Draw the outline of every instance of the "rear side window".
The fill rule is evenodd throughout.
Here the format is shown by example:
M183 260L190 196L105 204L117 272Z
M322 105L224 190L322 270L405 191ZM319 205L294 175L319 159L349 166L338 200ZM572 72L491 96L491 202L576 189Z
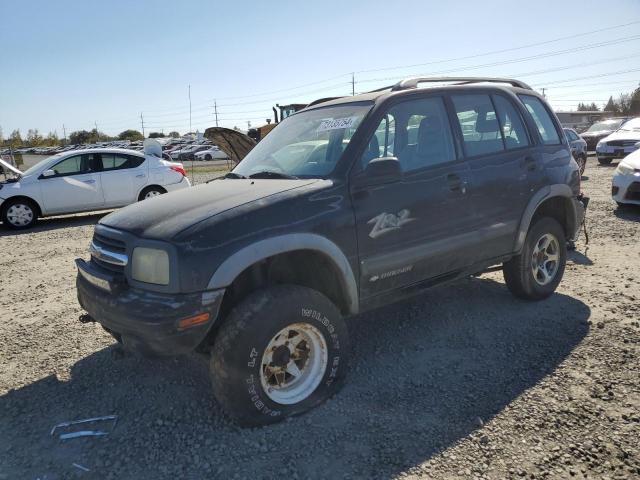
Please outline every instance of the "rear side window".
M521 100L531 115L542 138L544 144L560 144L561 142L554 123L549 113L541 101L535 97L527 95L519 95Z
M524 147L529 145L527 134L523 121L520 115L517 111L512 102L500 95L493 96L493 98L498 117L503 134L505 145L507 149Z
M481 94L471 94L467 95L455 95L451 96L462 133L465 150L468 156L474 156L503 151L504 145L497 116L489 95Z
M123 169L134 168L140 165L144 160L144 158L137 157L133 156L116 154L106 154L102 153L102 161L103 171L118 170Z

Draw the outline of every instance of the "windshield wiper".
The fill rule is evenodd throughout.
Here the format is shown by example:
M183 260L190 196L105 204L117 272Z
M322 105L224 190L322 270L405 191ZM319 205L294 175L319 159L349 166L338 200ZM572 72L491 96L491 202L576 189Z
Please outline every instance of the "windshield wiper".
M246 179L247 177L243 175L232 172L228 172L224 177L224 178L235 179Z
M266 178L289 179L298 179L298 176L290 175L285 173L270 171L265 170L251 174L249 178Z

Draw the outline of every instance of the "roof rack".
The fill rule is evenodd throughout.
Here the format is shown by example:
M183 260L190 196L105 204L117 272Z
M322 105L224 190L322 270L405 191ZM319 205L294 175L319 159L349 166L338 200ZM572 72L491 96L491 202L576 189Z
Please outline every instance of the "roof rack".
M518 80L505 78L483 77L415 77L402 80L390 87L384 87L373 91L381 91L389 89L392 91L397 91L417 88L419 83L445 83L454 82L455 85L464 85L476 83L504 83L509 84L515 87L531 90L533 89L527 84Z

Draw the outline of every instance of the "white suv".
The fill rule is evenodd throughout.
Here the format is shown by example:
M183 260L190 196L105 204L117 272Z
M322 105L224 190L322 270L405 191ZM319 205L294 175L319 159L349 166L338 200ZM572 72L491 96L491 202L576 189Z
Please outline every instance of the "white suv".
M11 228L22 229L32 227L39 217L121 207L151 197L191 186L182 164L169 162L160 158L159 145L145 145L145 153L130 150L105 148L69 151L46 158L24 172L0 160L4 169L12 171L16 176L0 184L0 218L5 225Z

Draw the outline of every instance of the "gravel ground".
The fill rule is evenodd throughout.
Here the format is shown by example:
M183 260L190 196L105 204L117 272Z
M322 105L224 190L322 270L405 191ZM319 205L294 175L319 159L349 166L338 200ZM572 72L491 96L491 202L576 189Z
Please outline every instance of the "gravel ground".
M639 363L640 315L640 208L616 209L609 196L612 168L600 167L590 158L582 188L592 198L588 219L590 244L578 243L557 294L541 303L522 303L508 294L499 271L429 291L418 298L352 319L350 326L354 347L351 377L339 395L311 413L262 429L239 429L225 417L211 395L206 363L199 357L153 360L121 354L101 327L76 321L81 312L75 297L73 258L85 255L98 214L44 220L31 232L15 234L0 228L0 315L0 479L137 478L399 478L640 478L640 367ZM120 416L115 430L108 436L61 441L48 435L54 423L107 414Z

